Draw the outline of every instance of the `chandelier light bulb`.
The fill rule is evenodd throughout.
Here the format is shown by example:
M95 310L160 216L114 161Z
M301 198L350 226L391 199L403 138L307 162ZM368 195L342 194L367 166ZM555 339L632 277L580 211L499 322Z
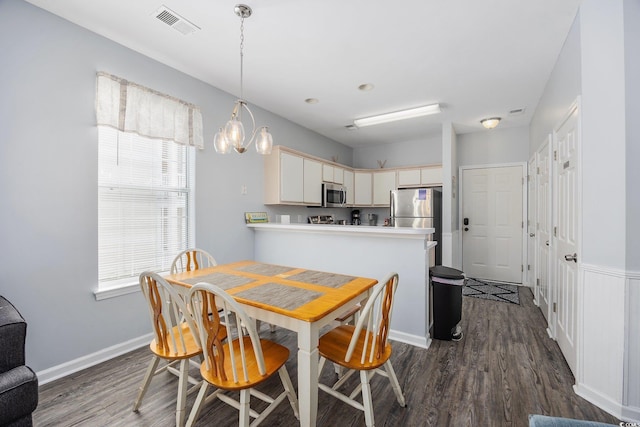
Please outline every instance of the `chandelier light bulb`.
M268 131L268 127L262 127L257 137L256 142L256 149L259 154L267 155L271 153L273 144L273 140L272 136Z
M214 147L216 152L222 154L226 154L230 152L231 145L230 145L225 136L223 129L219 127L219 131L215 134L214 139Z
M238 120L237 116L234 115L226 124L224 132L226 140L237 150L242 147L245 139L244 128L242 122Z

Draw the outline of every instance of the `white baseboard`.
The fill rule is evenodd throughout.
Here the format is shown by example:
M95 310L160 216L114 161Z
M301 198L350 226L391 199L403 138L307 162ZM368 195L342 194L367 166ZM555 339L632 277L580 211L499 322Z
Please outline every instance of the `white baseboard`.
M640 421L640 408L622 405L594 389L585 386L580 384L578 384L573 387L575 393L586 400L619 419L628 422L634 422L636 423Z
M146 335L115 345L64 363L41 371L37 372L38 381L39 385L43 385L55 380L111 359L118 356L139 348L149 344L153 338L153 334L151 333Z
M431 343L431 337L423 337L409 334L397 331L393 329L389 331L389 339L392 340L401 342L421 348L428 349Z

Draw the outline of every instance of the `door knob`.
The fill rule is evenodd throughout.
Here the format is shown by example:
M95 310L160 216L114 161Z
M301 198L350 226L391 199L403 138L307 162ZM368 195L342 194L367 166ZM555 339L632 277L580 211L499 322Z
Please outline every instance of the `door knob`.
M566 261L573 261L577 263L577 253L572 254L574 255L568 254L564 256L564 257Z
M531 233L530 232L529 237L535 237L535 233Z
M548 240L545 242L546 246L549 246L549 241Z
M469 229L470 228L466 227L465 226L464 231L468 231Z

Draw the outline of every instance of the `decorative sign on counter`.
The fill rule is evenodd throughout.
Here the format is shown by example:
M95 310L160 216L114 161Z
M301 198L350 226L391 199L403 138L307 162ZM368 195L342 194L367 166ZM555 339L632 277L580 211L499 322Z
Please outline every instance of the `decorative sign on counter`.
M265 212L245 212L245 222L248 223L267 223L269 222L267 213Z

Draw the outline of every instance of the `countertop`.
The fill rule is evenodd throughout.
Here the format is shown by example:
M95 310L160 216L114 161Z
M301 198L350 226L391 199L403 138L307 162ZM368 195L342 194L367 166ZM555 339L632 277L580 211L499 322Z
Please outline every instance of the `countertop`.
M311 233L318 232L324 233L351 234L378 235L392 237L394 236L399 237L403 236L417 238L423 238L434 233L435 228L421 228L399 227L357 225L314 224L307 224L293 223L289 224L275 223L251 223L246 226L259 230L272 230L295 231Z

